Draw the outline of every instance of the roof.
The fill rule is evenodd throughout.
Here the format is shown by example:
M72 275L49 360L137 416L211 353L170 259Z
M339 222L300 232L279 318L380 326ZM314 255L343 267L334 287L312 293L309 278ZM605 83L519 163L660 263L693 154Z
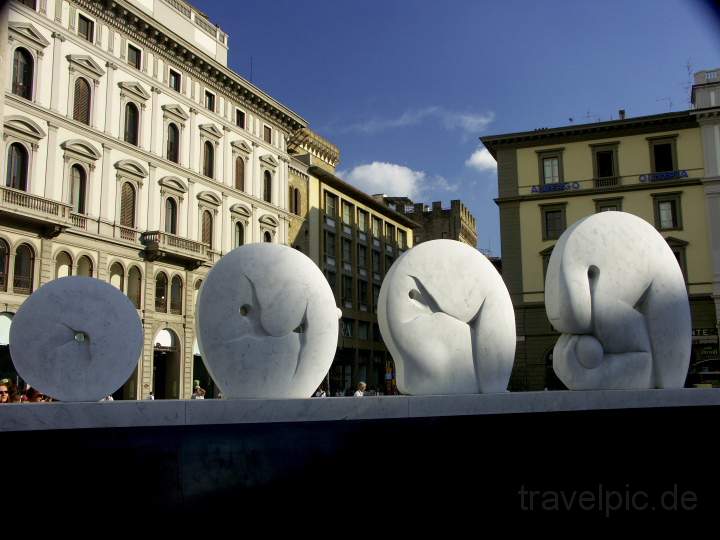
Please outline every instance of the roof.
M307 172L334 188L346 194L376 211L405 226L411 228L415 228L421 226L404 215L392 210L366 193L349 184L330 172L317 166L310 166Z
M518 132L480 137L481 141L494 157L500 146L538 146L548 144L552 144L570 139L579 140L588 140L635 133L642 133L660 130L664 128L671 129L677 129L698 126L692 110L683 111L636 117L586 124L576 124L553 128L543 128L530 131Z

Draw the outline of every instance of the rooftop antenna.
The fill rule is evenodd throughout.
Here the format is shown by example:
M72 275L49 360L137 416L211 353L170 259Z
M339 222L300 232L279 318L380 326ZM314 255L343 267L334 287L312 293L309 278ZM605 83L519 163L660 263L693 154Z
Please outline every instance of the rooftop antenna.
M694 82L693 71L693 67L689 58L685 66L687 73L687 84L683 87L688 98L688 108L692 107L692 97L691 90Z
M251 55L250 60L250 82L254 81L253 80L253 59Z
M669 109L669 111L672 111L672 105L673 105L671 97L662 97L664 98L659 98L655 101L657 102L662 101L668 101Z

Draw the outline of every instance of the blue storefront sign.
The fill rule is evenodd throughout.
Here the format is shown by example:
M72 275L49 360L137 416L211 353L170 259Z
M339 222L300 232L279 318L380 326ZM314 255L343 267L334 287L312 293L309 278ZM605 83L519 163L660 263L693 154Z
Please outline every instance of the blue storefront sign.
M537 193L558 192L576 190L580 189L580 184L577 182L573 182L565 183L561 182L561 183L548 184L540 185L535 185L531 187L531 193Z
M674 179L687 178L688 174L687 170L678 170L676 171L672 171L655 173L640 175L640 182L650 182L668 180Z

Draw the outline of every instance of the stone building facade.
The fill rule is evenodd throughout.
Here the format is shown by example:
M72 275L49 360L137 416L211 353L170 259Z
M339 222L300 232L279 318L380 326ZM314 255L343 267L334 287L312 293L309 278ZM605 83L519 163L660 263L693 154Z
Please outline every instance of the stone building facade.
M261 241L291 244L290 233L298 237L297 213L307 206L307 175L292 176L287 141L307 124L303 118L227 68L227 35L193 7L181 0L116 0L110 4L84 0L10 1L2 17L7 29L2 45L2 149L0 167L5 177L0 188L0 331L8 327L13 315L31 292L51 279L66 275L86 275L111 282L131 298L143 323L145 343L138 369L116 397L146 398L151 391L159 398L189 398L193 379L211 384L198 355L194 331L194 304L200 286L212 263L238 244ZM0 342L0 369L5 375L11 367L6 343ZM298 189L301 209L290 204Z

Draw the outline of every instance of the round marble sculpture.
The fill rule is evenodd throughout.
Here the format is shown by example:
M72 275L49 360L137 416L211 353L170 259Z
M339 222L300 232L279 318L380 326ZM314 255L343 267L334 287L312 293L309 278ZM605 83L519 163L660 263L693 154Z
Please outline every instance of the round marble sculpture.
M323 274L307 256L290 247L267 243L258 243L238 247L226 255L212 268L199 293L196 311L196 331L199 348L208 371L225 396L232 398L309 398L322 381L331 366L336 350L338 334L338 311L331 288Z
M112 285L94 278L72 276L53 280L39 288L22 305L14 317L10 331L10 351L16 371L31 386L60 401L97 401L119 389L132 374L140 358L143 344L143 330L136 309L128 298Z
M378 304L378 321L383 338L395 361L398 388L402 393L414 395L480 393L501 392L506 391L513 364L516 339L514 313L508 291L501 277L486 257L466 244L451 240L435 240L422 243L403 254L389 270L381 287Z
M553 250L546 273L545 294L546 311L551 324L562 334L553 350L553 368L560 379L569 389L634 389L683 387L691 353L691 316L683 273L672 251L663 237L646 221L628 213L608 211L596 214L579 221L565 231Z

